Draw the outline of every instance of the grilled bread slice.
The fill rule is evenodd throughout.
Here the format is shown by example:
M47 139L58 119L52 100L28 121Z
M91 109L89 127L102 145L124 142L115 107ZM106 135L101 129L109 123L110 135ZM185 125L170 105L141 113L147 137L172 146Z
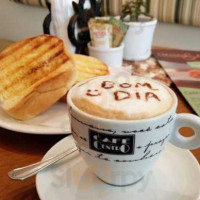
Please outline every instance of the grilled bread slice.
M88 56L86 56L78 54L72 54L73 59L75 64L75 66L77 70L77 77L76 82L78 82L91 78L98 76L107 75L109 74L109 70L106 64L104 63L100 60L96 58ZM66 95L65 95L60 99L62 102L66 102Z
M45 35L41 35L39 36L25 39L10 46L0 54L0 100L5 111L15 119L24 120L32 118L49 108L53 104L63 96L74 83L76 80L76 69L71 55L65 47L63 41L55 36Z
M105 75L109 74L109 70L106 64L102 62L102 61L98 59L93 57L76 54L73 54L73 60L74 58L75 65L77 69L77 82L94 77L99 76Z

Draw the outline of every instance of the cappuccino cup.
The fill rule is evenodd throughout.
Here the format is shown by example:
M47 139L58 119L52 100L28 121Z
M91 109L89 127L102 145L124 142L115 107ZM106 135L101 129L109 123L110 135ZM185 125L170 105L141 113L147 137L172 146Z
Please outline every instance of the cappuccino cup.
M121 78L112 75L94 78L84 81L77 84L71 88L67 96L67 101L70 115L72 135L83 159L94 174L103 181L109 184L121 186L128 185L137 182L145 176L165 149L167 143L169 142L178 147L185 149L194 149L200 147L200 118L191 114L176 114L177 104L177 98L174 92L166 86L147 78L134 76L128 76ZM180 134L179 129L183 127L189 127L193 129L195 133L192 137L185 137Z

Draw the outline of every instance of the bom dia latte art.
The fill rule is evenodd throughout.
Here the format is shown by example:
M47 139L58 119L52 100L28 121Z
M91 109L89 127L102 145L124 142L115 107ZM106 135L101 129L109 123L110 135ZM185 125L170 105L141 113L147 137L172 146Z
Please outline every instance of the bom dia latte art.
M146 119L157 116L169 110L173 103L173 99L171 94L169 90L164 86L152 80L141 77L131 76L126 79L122 80L118 80L113 76L103 76L101 77L95 78L82 83L77 86L73 93L72 98L74 104L81 110L89 114L100 117L110 119L131 120Z

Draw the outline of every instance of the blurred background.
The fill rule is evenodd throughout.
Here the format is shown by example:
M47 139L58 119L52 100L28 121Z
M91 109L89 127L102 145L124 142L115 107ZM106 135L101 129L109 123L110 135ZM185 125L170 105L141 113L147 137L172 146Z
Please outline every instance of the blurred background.
M200 44L200 1L189 0L147 0L149 4L149 12L159 20L159 22L155 32L153 43L154 46L161 46L172 47L191 50L199 50ZM42 25L44 19L48 13L48 9L46 7L46 0L0 0L0 39L15 41L22 39L25 37L36 35L43 33ZM127 1L125 0L103 0L103 10L104 14L109 15L119 15L122 5ZM23 5L28 4L30 5Z

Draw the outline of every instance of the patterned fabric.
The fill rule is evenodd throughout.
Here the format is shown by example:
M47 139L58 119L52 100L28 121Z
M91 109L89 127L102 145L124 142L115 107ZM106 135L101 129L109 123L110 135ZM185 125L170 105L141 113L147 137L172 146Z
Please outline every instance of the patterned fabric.
M149 5L148 8L148 12L149 10L150 14L157 18L159 21L163 22L178 23L186 25L200 26L200 0L146 0Z
M159 20L157 21L163 22L174 23L178 23L186 25L200 26L200 0L146 0L147 6L147 11L153 16ZM123 4L131 0L122 0Z
M157 18L160 22L179 23L186 25L200 26L200 0L146 0L150 14ZM30 5L34 5L46 7L46 2L51 0L10 0L13 1ZM130 1L131 0L122 0L123 3Z

